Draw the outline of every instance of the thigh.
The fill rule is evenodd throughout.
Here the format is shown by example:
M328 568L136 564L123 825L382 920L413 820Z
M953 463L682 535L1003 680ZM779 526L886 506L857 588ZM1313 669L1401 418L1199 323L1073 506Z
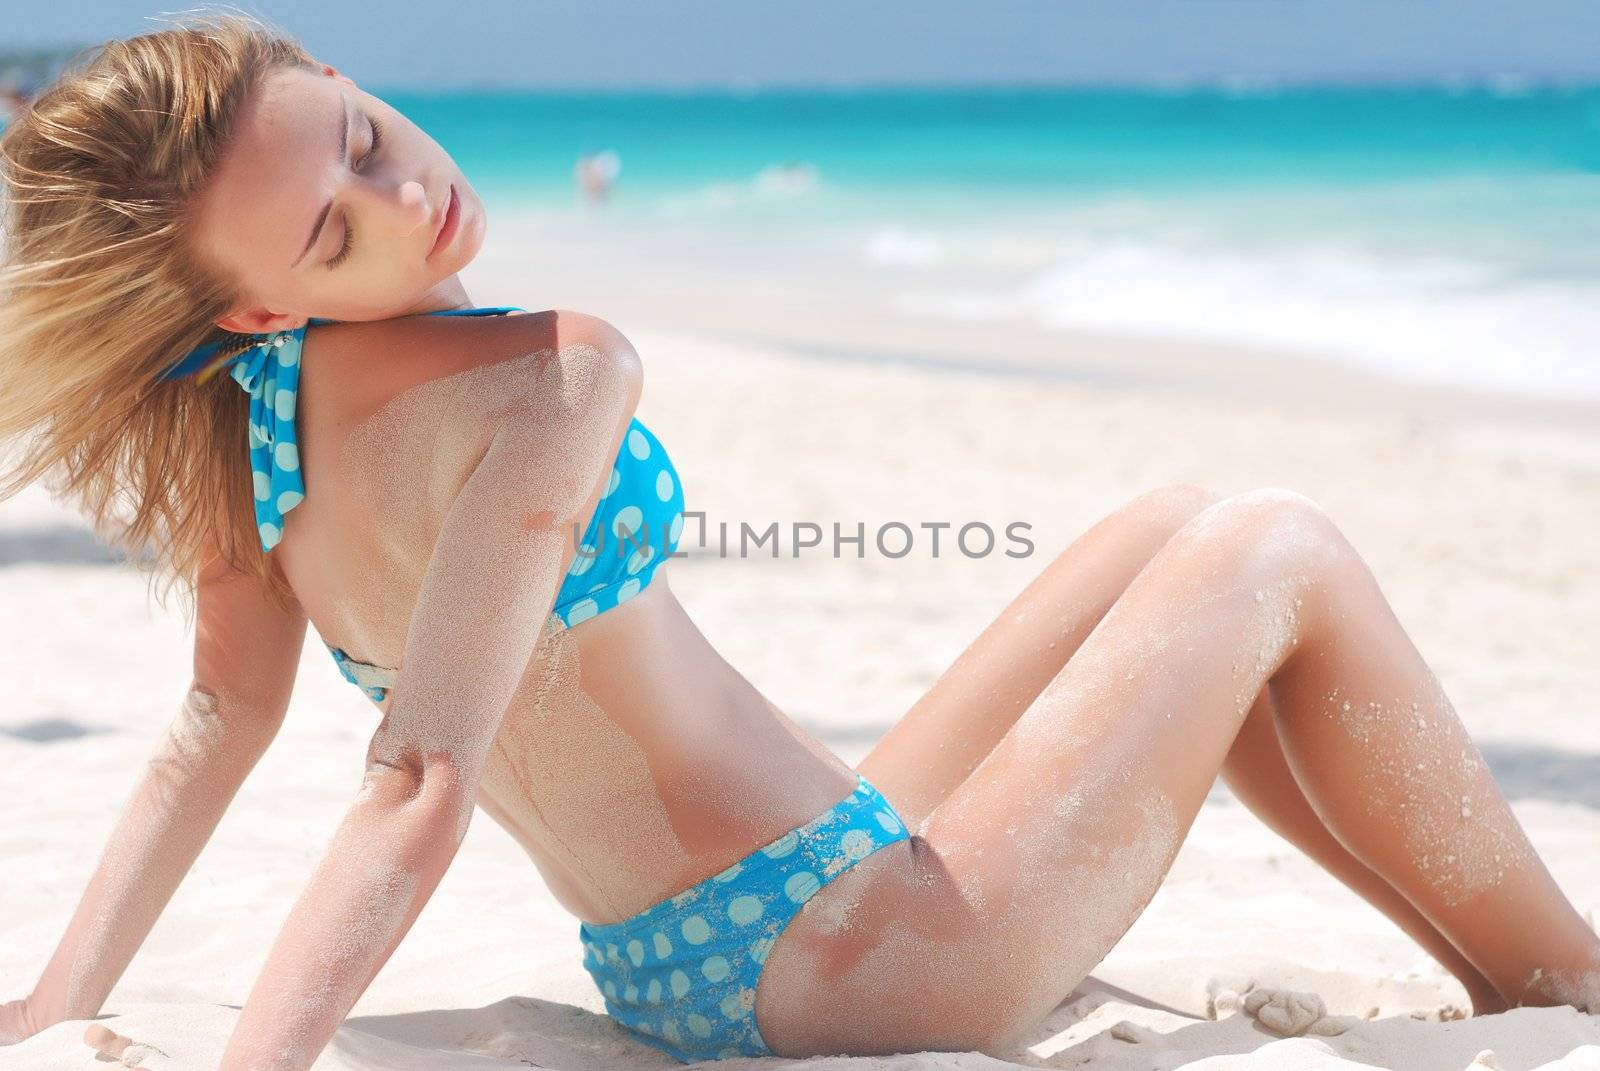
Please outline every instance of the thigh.
M770 955L755 1006L769 1045L781 1055L907 1051L905 1047L994 1050L1013 1041L1073 990L1133 923L1158 888L1258 694L1298 641L1300 599L1326 575L1317 549L1325 531L1298 500L1275 492L1243 495L1204 511L1161 549L983 762L921 824L913 838L877 851L823 891L795 918Z
M1061 668L1136 575L1183 524L1222 496L1203 487L1182 484L1162 487L1139 496L1098 522L1056 557L970 645L856 767L890 800L913 829L979 765L1028 705Z

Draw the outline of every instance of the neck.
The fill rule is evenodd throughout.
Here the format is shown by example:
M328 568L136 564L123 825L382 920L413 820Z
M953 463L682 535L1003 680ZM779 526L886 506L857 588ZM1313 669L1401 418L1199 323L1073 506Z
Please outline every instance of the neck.
M474 307L457 274L452 274L421 295L409 308L395 314L396 317Z

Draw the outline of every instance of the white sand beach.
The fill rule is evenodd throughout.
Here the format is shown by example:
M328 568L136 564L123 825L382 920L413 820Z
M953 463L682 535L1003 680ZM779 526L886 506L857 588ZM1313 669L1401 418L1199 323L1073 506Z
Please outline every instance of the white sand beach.
M782 709L848 761L856 762L1011 598L1084 529L1137 493L1171 482L1199 482L1230 494L1269 484L1303 491L1327 508L1362 553L1472 732L1551 872L1591 922L1600 915L1600 539L1600 422L1593 407L1401 384L1314 359L1174 340L1054 334L1020 324L927 320L893 310L867 277L782 265L780 250L702 251L688 261L598 227L587 239L527 223L500 230L464 278L478 303L591 311L623 329L645 362L641 416L663 440L707 524L949 522L1030 523L1030 557L931 555L921 541L907 557L720 557L713 540L661 572L715 646ZM1561 1007L1457 1020L1461 986L1379 913L1262 825L1218 785L1157 896L1124 939L1016 1053L815 1059L805 1066L855 1071L1053 1067L1112 1071L1379 1068L1413 1071L1600 1069L1600 1019ZM190 640L179 612L158 607L131 566L111 560L77 519L36 488L0 506L0 927L0 1000L24 995L52 950L117 814L189 682ZM558 906L513 840L481 814L436 895L316 1065L317 1069L587 1069L678 1066L612 1024L578 958L577 921ZM104 1024L136 1041L150 1069L213 1067L274 935L357 790L375 712L310 635L288 722L104 1009ZM7 1071L103 1068L71 1021L0 1052ZM1302 1035L1283 1037L1272 1009L1322 1005ZM798 1062L725 1061L728 1071Z

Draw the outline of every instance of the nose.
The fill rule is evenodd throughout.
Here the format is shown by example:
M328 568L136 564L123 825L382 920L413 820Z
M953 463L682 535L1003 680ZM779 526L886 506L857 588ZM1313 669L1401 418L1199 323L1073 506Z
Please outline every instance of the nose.
M358 199L363 202L368 214L381 229L400 237L410 236L427 225L435 214L435 208L429 201L426 188L415 179L397 183L391 180L374 179L354 183Z

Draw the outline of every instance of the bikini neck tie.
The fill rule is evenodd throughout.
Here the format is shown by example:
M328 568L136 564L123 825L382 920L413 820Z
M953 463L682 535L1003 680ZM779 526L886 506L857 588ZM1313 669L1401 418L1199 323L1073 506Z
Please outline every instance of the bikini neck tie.
M161 377L165 379L194 375L202 382L226 366L232 379L249 395L248 445L253 485L253 503L262 552L269 552L282 538L284 516L306 498L301 472L295 419L302 344L307 325L290 330L250 336L254 341L241 352L219 357L225 343L212 343L195 350Z
M306 498L301 471L295 418L302 346L307 327L338 322L330 318L310 317L305 325L286 331L243 336L250 341L242 352L224 352L238 345L238 335L199 346L157 378L167 380L193 375L202 383L224 367L249 396L248 434L255 514L262 550L268 553L282 538L284 516ZM512 305L437 310L426 315L483 316L526 311Z

